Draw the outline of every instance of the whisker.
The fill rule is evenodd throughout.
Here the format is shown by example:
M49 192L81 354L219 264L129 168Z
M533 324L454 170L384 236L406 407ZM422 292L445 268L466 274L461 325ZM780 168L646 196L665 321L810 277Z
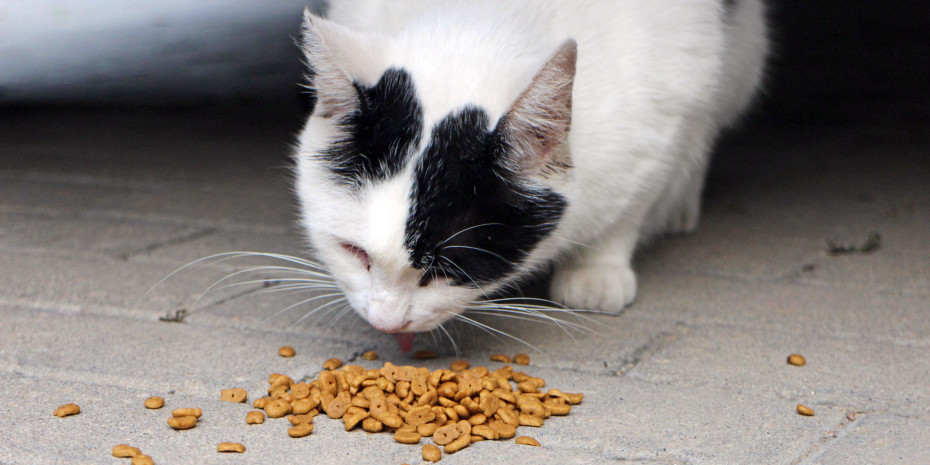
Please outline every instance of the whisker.
M492 327L460 314L453 314L455 318L465 321L478 328L484 330L490 334L495 333L508 337L525 345L533 349L534 351L541 352L538 348L519 338L510 334Z
M272 318L276 317L285 312L300 305L317 300L322 298L333 297L343 295L340 293L331 293L329 294L318 295L307 299L302 300L283 309L279 311L265 319L266 322ZM311 312L316 311L318 309L316 309Z
M497 258L506 263L511 263L510 261L498 254L484 249L475 247L459 245L454 245L450 246L446 246L442 249L453 249L458 248L463 249L474 250L480 252L486 253L496 258Z
M346 301L346 297L341 297L343 298L335 299L326 303L307 313L303 316L293 323L295 325L299 323L310 316L324 308L328 307L334 304ZM331 308L325 312L324 315L328 313L334 309Z
M449 332L445 327L445 323L444 323L437 326L437 329L441 330L449 339L453 347L456 357L459 357L460 353L457 345L455 340Z
M477 225L463 229L449 237L443 241L438 244L439 247L446 243L450 240L459 235L470 230L475 229L480 227L491 226L506 226L502 223L487 223L483 224Z

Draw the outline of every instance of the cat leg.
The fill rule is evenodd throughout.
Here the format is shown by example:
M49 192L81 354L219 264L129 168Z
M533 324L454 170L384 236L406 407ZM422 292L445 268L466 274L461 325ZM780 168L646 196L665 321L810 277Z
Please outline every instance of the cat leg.
M700 219L702 194L706 176L708 155L704 155L699 163L691 166L683 185L673 191L674 197L670 199L672 205L665 220L664 232L672 234L684 234L694 232L698 225Z
M622 222L589 247L581 247L574 256L556 268L550 283L550 297L570 308L597 310L613 313L619 313L634 300L636 293L636 277L631 267L631 256L639 235L639 226L631 222Z

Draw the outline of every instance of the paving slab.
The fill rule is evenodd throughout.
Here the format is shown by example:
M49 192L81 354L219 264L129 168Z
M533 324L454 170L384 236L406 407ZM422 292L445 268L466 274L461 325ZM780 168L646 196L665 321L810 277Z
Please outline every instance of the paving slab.
M930 454L927 450L926 444L930 443L930 419L922 417L887 415L866 415L848 425L836 435L836 439L817 449L799 465L838 465L854 463L860 463L896 465L906 465L930 463Z

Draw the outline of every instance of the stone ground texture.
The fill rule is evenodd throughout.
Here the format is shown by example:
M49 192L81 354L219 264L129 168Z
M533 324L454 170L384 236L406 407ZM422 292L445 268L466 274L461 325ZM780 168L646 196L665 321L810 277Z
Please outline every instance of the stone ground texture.
M315 303L280 312L312 294L268 292L261 280L277 275L258 272L239 275L232 280L258 282L203 291L225 275L252 266L281 264L271 259L237 259L188 267L162 281L181 266L208 255L239 250L301 254L306 249L295 226L295 203L290 191L287 154L296 124L271 114L245 114L224 110L161 111L22 109L0 116L0 417L0 464L129 464L110 455L112 446L123 442L139 447L159 464L347 463L360 464L420 463L420 448L395 443L388 434L345 433L340 422L319 418L311 437L289 439L284 419L250 427L243 422L249 406L220 402L219 389L242 386L253 400L265 390L267 374L278 371L296 378L315 375L330 356L348 360L365 350L377 350L382 361L439 368L459 357L493 367L489 354L528 351L533 359L528 371L566 391L585 392L585 400L568 415L519 432L537 438L544 447L532 448L507 442L479 442L439 463L578 464L616 463L677 464L930 464L930 131L908 126L748 127L724 141L714 161L701 225L695 234L662 240L638 253L639 296L635 304L618 317L593 315L587 325L598 334L566 333L554 326L495 319L482 319L536 347L462 327L453 330L458 356L447 338L419 337L416 347L442 353L439 359L416 363L397 351L392 337L375 332L351 314L340 315L338 305L301 320ZM205 416L194 430L176 432L164 423L172 407L201 406ZM827 244L862 244L874 231L881 235L881 247L869 253L830 255ZM217 442L240 441L249 449L242 455L218 455ZM67 401L81 404L82 414L59 420L51 412ZM142 400L155 394L167 399L164 410L144 410ZM182 307L190 312L182 323L161 322L158 318ZM808 359L805 367L787 366L785 358L796 351ZM295 346L298 355L287 360L276 355L280 345ZM815 409L813 418L794 413L798 402Z

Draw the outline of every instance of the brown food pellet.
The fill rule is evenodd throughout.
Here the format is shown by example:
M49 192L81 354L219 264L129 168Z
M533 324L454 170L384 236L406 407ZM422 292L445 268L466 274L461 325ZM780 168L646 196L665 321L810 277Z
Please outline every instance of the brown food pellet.
M427 461L435 463L439 461L442 457L442 453L440 448L434 445L430 444L425 444L422 449L422 458Z
M508 356L504 354L495 354L490 357L490 360L503 363L511 363L512 359Z
M66 416L76 415L76 414L80 413L80 407L76 404L72 403L68 403L60 406L53 412L53 415L62 418Z
M283 399L274 399L266 404L264 408L266 415L271 418L280 418L291 413L292 411L292 405Z
M228 442L224 442L217 445L217 451L223 453L244 453L246 449L244 445L240 443Z
M341 367L343 363L340 359L336 358L330 358L323 363L323 367L329 370L336 370Z
M367 351L362 354L362 358L369 361L376 360L378 359L378 355L376 351L372 350L368 350L370 351Z
M164 407L164 399L160 397L154 396L156 397L150 397L144 401L144 406L149 409L158 409Z
M406 444L415 444L420 442L421 438L420 434L416 431L407 431L399 430L395 432L393 437L395 441Z
M265 416L263 412L259 411L249 411L246 416L246 424L261 424L264 422Z
M136 456L131 459L130 465L154 465L154 462L151 457L147 455L142 454Z
M294 348L290 346L283 346L279 348L278 352L279 356L283 357L288 358L295 356L296 352Z
M515 439L515 443L518 444L533 446L540 446L539 442L533 438L528 436L520 436Z
M175 417L193 416L199 419L202 415L202 410L199 408L180 408L172 411L172 416Z
M131 458L141 454L140 449L130 446L124 444L120 444L113 447L111 452L114 457L121 458Z
M313 423L301 423L287 430L289 436L293 438L299 438L307 436L312 433L314 427Z
M522 353L517 353L513 358L513 363L520 365L529 365L530 361L530 357L526 354Z
M413 358L419 360L438 358L438 354L435 351L421 350L413 353Z
M815 412L811 409L801 404L798 404L796 408L797 412L802 415L809 416L813 416Z
M805 366L806 362L805 358L799 354L790 354L787 359L787 363L797 366Z
M185 430L193 428L197 423L197 417L190 415L185 416L173 417L167 419L167 422L170 427L176 430Z
M450 369L454 371L462 371L466 370L470 367L470 363L465 360L458 360L450 363Z
M238 403L244 403L247 398L247 394L245 390L240 388L232 388L230 389L225 389L221 390L221 400L224 401Z

